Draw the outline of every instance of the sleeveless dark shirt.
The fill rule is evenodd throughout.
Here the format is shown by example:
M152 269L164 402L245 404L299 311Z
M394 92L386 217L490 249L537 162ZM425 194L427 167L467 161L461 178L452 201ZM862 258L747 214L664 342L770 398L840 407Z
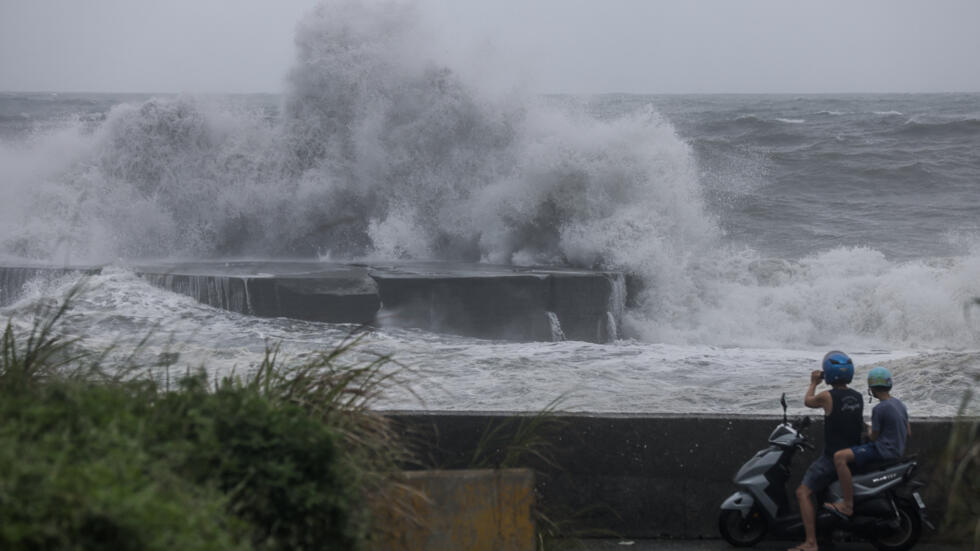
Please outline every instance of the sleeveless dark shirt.
M832 398L833 406L829 415L825 416L824 423L824 455L831 457L838 450L859 445L864 426L863 419L863 400L860 393L852 389L832 389L828 390Z

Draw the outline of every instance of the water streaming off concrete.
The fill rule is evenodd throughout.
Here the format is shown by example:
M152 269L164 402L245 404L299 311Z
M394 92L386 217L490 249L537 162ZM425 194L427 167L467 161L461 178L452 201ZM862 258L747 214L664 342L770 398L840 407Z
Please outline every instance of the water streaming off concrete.
M551 330L551 337L552 342L560 342L566 340L564 333L561 328L560 322L557 316L554 312L548 311L547 314L548 319Z
M249 295L248 279L235 277L203 275L144 274L141 276L154 286L191 297L202 303L221 309L244 314L254 314Z

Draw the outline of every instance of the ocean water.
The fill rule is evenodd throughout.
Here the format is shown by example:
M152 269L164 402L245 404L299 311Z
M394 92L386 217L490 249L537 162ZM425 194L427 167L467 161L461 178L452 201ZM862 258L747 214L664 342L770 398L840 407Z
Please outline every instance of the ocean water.
M980 370L980 191L980 95L658 95L540 96L478 77L472 68L457 67L426 40L420 14L342 2L310 13L297 28L297 58L281 95L226 96L0 93L0 260L124 266L135 260L222 258L417 259L613 269L635 274L644 288L627 306L618 342L602 345L578 342L508 343L381 327L364 338L363 352L390 353L406 370L377 407L403 409L536 410L557 399L565 410L605 412L777 412L779 394L786 391L799 411L808 376L828 349L842 349L856 360L859 378L874 365L885 365L896 375L895 392L916 416L955 414L965 390L976 387ZM280 319L260 319L216 310L150 286L120 266L89 279L64 328L92 348L132 342L154 330L147 354L179 350L178 370L204 365L219 374L256 365L267 342L281 342L284 354L298 357L335 346L351 327ZM70 288L78 277L29 282L2 314L23 330L34 308Z

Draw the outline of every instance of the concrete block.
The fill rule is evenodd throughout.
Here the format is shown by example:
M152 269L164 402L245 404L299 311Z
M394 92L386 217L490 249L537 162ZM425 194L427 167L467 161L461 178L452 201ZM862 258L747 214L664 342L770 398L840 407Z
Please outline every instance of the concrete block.
M620 324L615 317L616 308L610 303L614 282L604 274L553 273L549 276L550 290L550 303L548 308L557 315L566 339L593 342L607 342L612 336L613 329L609 327L610 323ZM611 323L610 314L615 319Z
M376 285L364 268L357 267L320 265L315 266L285 263L275 265L240 263L169 265L140 267L137 273L153 285L188 296L213 307L261 317L284 317L313 321L366 324L372 323L381 304ZM280 274L276 276L262 272L272 270Z
M374 322L381 305L380 296L375 282L367 274L366 270L360 269L328 274L314 274L302 277L281 277L274 280L274 293L277 316L316 321L339 323L370 324Z
M532 512L534 501L534 479L532 471L525 469L502 469L498 470L412 471L404 473L403 486L394 489L395 494L375 508L379 536L370 543L369 549L380 551L446 551L464 549L474 551L533 551L535 547L535 530Z
M547 317L549 293L546 278L532 275L471 276L441 275L414 275L383 273L374 273L374 277L378 284L384 311L383 324L398 327L409 327L483 338L523 341L551 341L551 332Z

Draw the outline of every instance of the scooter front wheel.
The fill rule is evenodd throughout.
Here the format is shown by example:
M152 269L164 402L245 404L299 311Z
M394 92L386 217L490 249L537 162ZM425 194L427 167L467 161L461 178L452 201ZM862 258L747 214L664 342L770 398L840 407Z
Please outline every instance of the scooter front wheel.
M753 508L744 518L740 510L723 509L719 516L719 530L723 538L730 544L737 547L749 547L754 545L765 537L768 526L765 517Z

